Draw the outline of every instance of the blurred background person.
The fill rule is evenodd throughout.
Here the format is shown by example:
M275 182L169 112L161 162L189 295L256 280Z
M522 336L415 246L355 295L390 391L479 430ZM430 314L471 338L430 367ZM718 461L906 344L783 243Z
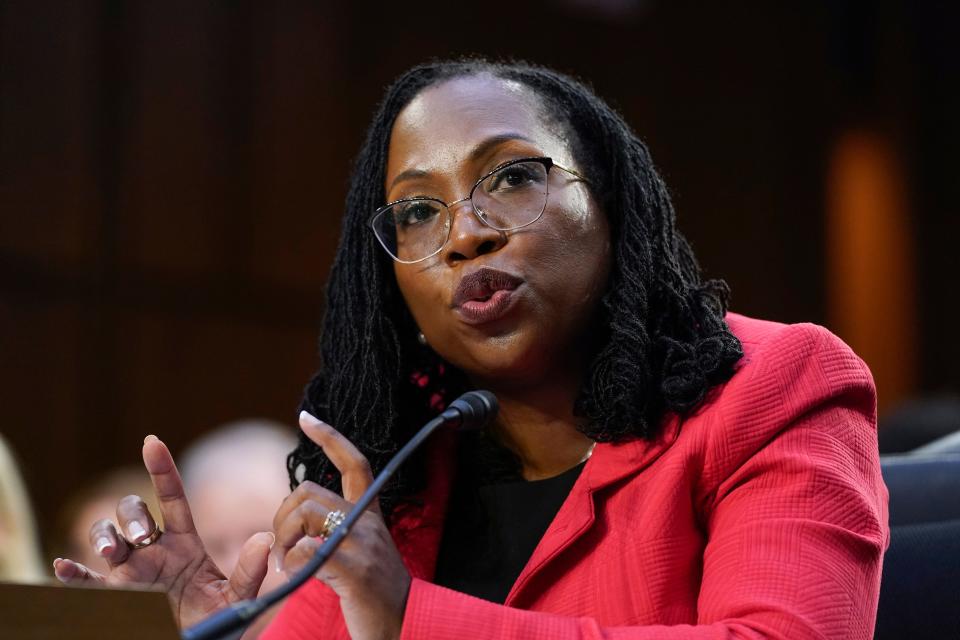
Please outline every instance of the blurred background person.
M44 573L34 519L28 496L13 454L4 438L0 435L0 581L17 582L32 582L42 580Z
M254 534L261 531L272 531L274 515L285 497L290 493L289 480L285 465L286 457L296 446L296 438L291 428L269 420L245 420L224 425L190 445L181 456L179 467L198 531L211 557L228 574L233 573L242 545ZM257 637L273 616L277 608L260 618L243 636L245 640ZM271 590L285 580L285 574L269 570L260 593Z

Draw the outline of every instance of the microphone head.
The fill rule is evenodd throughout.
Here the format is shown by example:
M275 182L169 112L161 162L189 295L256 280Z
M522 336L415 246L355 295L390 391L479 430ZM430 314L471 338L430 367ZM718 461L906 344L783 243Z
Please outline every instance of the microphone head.
M447 411L454 408L460 415L459 430L479 430L486 426L497 414L499 406L495 394L484 390L474 390L463 394L449 405Z

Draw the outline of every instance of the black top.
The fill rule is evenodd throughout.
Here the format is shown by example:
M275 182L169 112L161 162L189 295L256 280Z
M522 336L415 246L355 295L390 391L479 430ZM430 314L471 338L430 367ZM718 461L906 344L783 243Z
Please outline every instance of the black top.
M558 476L536 481L511 480L485 483L460 473L453 491L438 559L435 583L497 603L503 602L575 483L586 463L582 463Z

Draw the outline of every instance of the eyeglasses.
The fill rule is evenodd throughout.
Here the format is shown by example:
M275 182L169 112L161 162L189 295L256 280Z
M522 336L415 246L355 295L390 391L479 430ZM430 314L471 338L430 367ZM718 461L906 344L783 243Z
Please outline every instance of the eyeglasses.
M449 238L453 218L450 207L469 200L476 216L483 224L498 231L505 232L525 227L539 220L545 209L548 197L549 170L555 167L586 182L585 178L577 172L554 163L550 157L516 159L501 165L482 177L475 183L467 197L448 203L429 197L419 197L397 200L377 209L370 219L369 223L378 241L395 261L406 264L421 262L439 253Z

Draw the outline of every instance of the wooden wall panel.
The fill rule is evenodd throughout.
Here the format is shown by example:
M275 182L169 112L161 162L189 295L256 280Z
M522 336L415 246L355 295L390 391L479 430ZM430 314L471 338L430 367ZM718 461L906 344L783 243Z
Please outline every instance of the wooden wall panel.
M122 229L118 250L119 261L132 268L181 275L228 273L245 257L244 247L233 247L228 240L237 233L233 228L242 227L247 213L243 201L250 180L245 171L248 152L238 152L248 134L253 89L243 57L228 66L222 57L239 46L223 40L229 29L204 3L173 12L169 6L155 3L138 3L128 17L130 36L122 64L125 89L123 128L119 131L118 196Z
M41 302L5 296L0 299L0 356L2 360L2 384L0 388L0 429L20 458L31 496L44 514L58 504L67 490L93 469L102 468L108 457L94 452L94 441L109 441L110 433L98 433L93 439L80 428L84 389L82 383L81 353L83 349L82 326L84 310L77 304Z
M302 3L296 11L282 11L264 26L267 35L256 73L259 91L254 143L251 158L250 219L247 227L251 276L265 283L283 283L309 290L326 279L330 264L324 257L333 255L338 237L348 176L361 133L343 125L353 103L346 90L351 81L343 66L345 57L343 36L333 15L316 3Z
M101 22L98 12L80 4L6 3L0 9L0 182L0 251L10 258L60 269L81 270L88 268L98 249L100 229L96 213L99 202L99 176L96 110L100 85L98 36Z
M122 313L118 342L124 346L119 375L121 422L134 439L153 433L169 441L172 448L177 451L200 434L224 422L254 416L266 416L279 419L295 428L295 420L303 386L316 366L316 357L305 347L316 340L316 332L307 321L301 329L261 324L228 317L209 316L200 318L152 312ZM277 314L295 310L276 309Z

